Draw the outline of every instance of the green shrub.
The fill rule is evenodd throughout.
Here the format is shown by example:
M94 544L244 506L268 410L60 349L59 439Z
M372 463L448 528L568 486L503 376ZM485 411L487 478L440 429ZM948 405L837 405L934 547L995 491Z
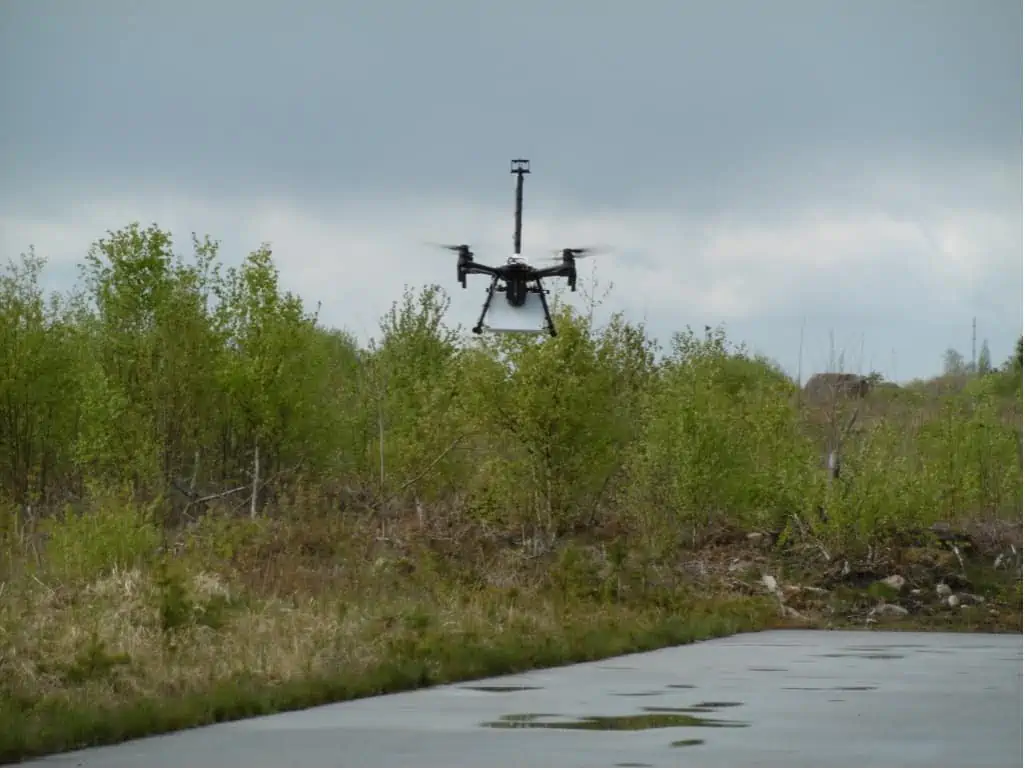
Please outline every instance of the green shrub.
M842 404L843 421L800 402L793 383L775 364L728 343L722 330L676 334L664 359L643 326L615 315L604 325L557 299L552 304L559 336L508 335L465 338L446 320L449 296L438 286L408 289L382 318L377 338L363 346L349 333L323 327L300 299L282 288L270 248L261 245L232 269L218 264L218 243L193 237L191 259L175 254L170 233L134 223L95 242L84 262L82 285L70 296L47 300L41 287L42 260L29 253L0 276L0 425L16 427L0 434L0 498L46 516L93 485L127 490L123 499L154 500L177 489L177 502L162 509L162 526L201 516L184 545L187 556L217 566L252 566L289 544L302 558L339 558L324 520L375 511L383 542L408 523L489 534L492 542L531 541L545 550L597 532L629 530L630 546L651 557L735 529L802 532L860 545L945 518L1022 516L1021 366L1017 351L999 371L975 378L964 374L877 392L865 399L855 432L844 440L842 483L827 484L822 460L854 405ZM85 503L89 515L58 516L45 527L49 570L78 577L136 561L160 539L148 510L110 501ZM203 514L205 501L244 513L255 480L257 513L304 507L321 518L308 539L257 516L258 523ZM6 514L0 531L12 531Z
M779 528L790 514L803 515L810 507L815 483L813 446L800 432L790 384L772 368L727 349L722 333L700 342L691 333L676 336L673 355L663 367L660 381L647 398L643 434L634 455L626 497L645 523L663 531L680 530L695 538L708 527Z
M162 542L161 530L155 522L153 512L158 504L142 506L129 502L123 494L102 493L92 497L84 511L76 512L69 505L65 510L64 515L43 520L40 525L40 530L45 539L45 571L60 580L70 582L94 579L115 569L131 569L151 563Z

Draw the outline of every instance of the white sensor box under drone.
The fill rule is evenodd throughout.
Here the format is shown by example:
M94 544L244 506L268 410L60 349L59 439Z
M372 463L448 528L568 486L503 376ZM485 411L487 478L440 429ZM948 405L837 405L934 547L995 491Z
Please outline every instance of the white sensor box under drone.
M509 304L503 296L497 295L490 304L483 323L483 327L492 333L517 333L540 334L548 331L548 320L540 295L534 292L529 292L522 306L516 307Z

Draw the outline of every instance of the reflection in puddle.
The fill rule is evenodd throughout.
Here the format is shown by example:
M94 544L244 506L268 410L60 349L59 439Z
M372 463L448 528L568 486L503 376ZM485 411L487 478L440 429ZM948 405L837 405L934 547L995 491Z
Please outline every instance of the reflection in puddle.
M541 687L524 685L482 685L478 686L465 686L460 689L477 690L475 691L502 693L535 690L541 689Z
M750 667L747 669L751 671L766 672L784 672L788 670L784 668L770 667Z
M706 742L702 739L684 739L680 740L674 741L669 744L673 747L685 747L701 745Z
M661 695L664 694L660 691L637 691L635 692L627 692L611 693L611 695L621 697L645 697Z
M643 707L642 710L646 712L659 713L711 713L714 709L695 707L668 707Z
M617 716L589 716L576 719L567 718L566 721L557 721L519 718L527 715L506 715L495 721L482 723L482 727L501 728L527 728L614 731L631 731L677 727L747 727L748 723L731 720L724 720L699 717L688 714L663 712Z
M693 689L697 686L689 684L668 684L667 687L673 689Z
M700 713L710 713L722 708L729 708L743 705L743 702L718 702L708 701L698 703L692 706L684 707L662 706L657 706L643 707L642 710L651 713L683 713L687 714Z

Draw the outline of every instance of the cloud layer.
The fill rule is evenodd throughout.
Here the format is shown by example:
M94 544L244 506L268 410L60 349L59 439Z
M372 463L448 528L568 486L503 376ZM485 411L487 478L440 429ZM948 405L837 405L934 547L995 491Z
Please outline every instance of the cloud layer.
M794 370L801 324L806 324L810 368L826 366L829 329L846 352L848 368L880 368L890 376L910 377L935 371L947 344L965 348L973 314L1000 358L1020 329L1022 294L1020 175L978 165L957 175L955 184L930 176L879 170L851 188L862 191L840 203L800 194L778 200L773 217L731 210L702 216L671 206L648 210L595 208L527 195L524 242L525 253L537 255L568 245L603 244L611 249L583 270L585 285L593 268L598 282L614 284L604 308L642 319L664 340L675 329L719 324ZM288 199L200 197L185 192L144 189L128 200L110 192L68 202L73 218L65 210L16 212L0 217L1 248L12 255L31 244L53 261L52 275L62 283L71 275L65 267L81 258L91 241L134 220L170 228L183 250L192 231L222 240L224 259L232 264L265 241L272 244L284 283L311 304L322 303L322 319L362 335L375 332L378 319L408 284L439 283L452 294L451 322L472 325L486 282L477 278L465 292L455 283L453 255L430 247L429 242L471 242L482 259L500 260L511 252L511 187L505 206L454 199L343 200L311 207Z
M731 334L795 370L801 329L805 327L805 371L827 366L830 329L851 367L880 369L893 378L935 373L948 345L969 353L973 316L998 361L1011 351L1022 326L1022 16L1020 4L989 2L985 12L958 0L840 1L647 0L641 9L611 0L522 0L514 5L455 0L427 4L310 0L297 10L269 0L182 1L169 5L97 0L87 7L47 0L10 0L0 5L0 165L0 245L9 257L33 244L54 260L49 276L64 286L74 277L69 267L106 230L137 220L171 229L184 248L192 230L220 238L228 262L268 241L274 246L285 284L322 307L324 320L369 334L404 285L438 281L453 293L452 319L472 325L485 285L459 289L451 255L424 247L425 241L472 242L482 254L501 259L511 247L511 157L529 157L535 166L526 191L525 250L534 252L575 244L608 244L614 251L594 261L599 281L615 283L606 307L643 319L664 339L672 329L724 322Z

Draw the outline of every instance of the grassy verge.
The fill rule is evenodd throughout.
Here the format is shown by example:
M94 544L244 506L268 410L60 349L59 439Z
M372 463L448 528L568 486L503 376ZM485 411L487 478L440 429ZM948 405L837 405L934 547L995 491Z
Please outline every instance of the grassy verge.
M462 540L463 558L441 555L438 544L412 547L325 519L209 520L166 545L161 556L132 567L89 574L82 559L23 564L4 585L0 621L0 758L2 762L212 723L425 686L589 660L772 627L986 630L1021 632L1021 572L991 567L991 554L972 554L964 570L942 547L900 549L849 565L817 564L800 550L736 542L681 551L655 561L636 546L613 560L606 549L570 542L542 558L525 558L516 550ZM953 607L935 592L938 583L983 601ZM901 618L872 613L883 602L909 609ZM898 590L880 581L892 572L906 576Z
M211 723L459 680L503 674L645 650L766 627L777 618L773 606L762 598L729 598L713 602L679 600L675 606L639 608L593 603L573 604L540 594L513 596L510 592L478 591L439 595L420 601L337 599L251 600L232 605L221 590L201 600L200 593L216 584L208 574L189 585L189 619L168 630L166 597L147 602L144 594L153 589L139 573L126 573L75 592L21 598L38 603L23 625L6 673L17 667L21 675L7 685L0 706L0 760L8 762L31 756Z

